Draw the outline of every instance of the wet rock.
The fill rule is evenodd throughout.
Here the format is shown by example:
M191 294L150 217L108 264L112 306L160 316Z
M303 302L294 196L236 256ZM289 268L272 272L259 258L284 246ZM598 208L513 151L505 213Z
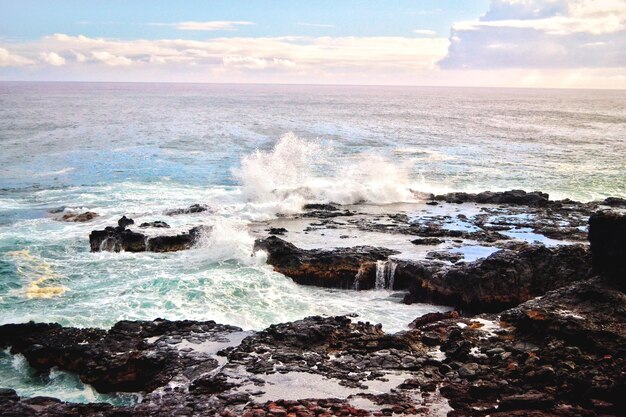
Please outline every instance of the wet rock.
M458 192L434 196L433 200L444 201L451 203L461 203L470 202L484 204L501 204L533 206L543 207L549 205L549 195L538 191L528 192L521 190L509 190L511 191L496 192L487 191L477 194Z
M334 205L330 204L320 204L312 203L310 204L305 204L303 207L304 210L308 210L309 211L313 210L318 211L336 211L340 210Z
M441 313L441 312L428 313L419 317L412 321L409 325L410 328L419 328L426 325L446 319L453 319L459 317L459 313L456 311L450 311Z
M206 226L198 226L190 229L188 233L183 233L178 235L160 236L149 238L143 233L135 232L120 226L116 227L107 227L103 230L96 230L91 232L89 236L91 252L108 251L119 252L123 250L127 252L141 252L145 251L158 252L168 252L184 250L191 248L205 233L210 233L211 228ZM128 219L124 221L120 218L120 222L126 224Z
M97 213L89 211L81 213L67 213L61 216L56 218L56 220L68 222L87 222L99 216Z
M186 208L174 209L165 211L164 215L172 216L184 214L188 214L197 213L208 211L209 207L207 205L201 204L194 204Z
M139 227L142 228L170 228L170 225L163 221L155 221L151 222L147 222L141 223Z
M268 263L274 266L275 270L291 278L299 284L339 288L354 288L355 279L360 272L359 289L365 289L374 288L376 269L376 261L385 260L391 255L398 252L389 249L364 246L349 248L340 248L332 250L303 250L290 243L275 236L270 236L269 238L257 240L254 246L254 250L264 250L268 255Z
M444 243L444 241L440 239L436 238L417 238L419 239L414 239L410 242L416 245L437 245L443 243Z
M134 224L134 220L129 218L128 218L124 215L123 217L118 220L118 227L119 227L123 229L130 225Z
M626 288L626 215L609 212L599 212L590 216L589 223L589 238L593 262L593 269L596 274L604 275L610 278L615 282L619 284L622 288Z
M54 367L76 373L83 382L93 385L100 392L128 391L133 392L149 392L164 385L176 375L190 368L201 366L207 370L217 368L217 362L209 356L196 352L188 354L168 344L150 344L144 340L171 334L189 335L201 331L205 338L216 338L242 329L231 326L219 325L212 321L204 322L154 320L156 321L137 322L123 321L118 323L109 330L65 328L55 324L41 324L31 323L0 326L0 348L11 347L11 353L22 353L32 367L41 370L48 370Z
M283 235L287 233L289 231L286 229L281 227L279 228L271 227L273 228L267 229L269 235Z
M574 245L550 248L540 245L528 245L519 251L501 250L486 258L470 263L457 265L445 270L440 270L429 275L421 273L410 288L404 302L432 302L450 305L476 312L497 311L507 307L513 306L551 290L588 277L590 268L590 258L586 247Z
M626 208L626 199L622 198L613 197L609 197L602 201L602 204L607 206L614 207L619 207Z

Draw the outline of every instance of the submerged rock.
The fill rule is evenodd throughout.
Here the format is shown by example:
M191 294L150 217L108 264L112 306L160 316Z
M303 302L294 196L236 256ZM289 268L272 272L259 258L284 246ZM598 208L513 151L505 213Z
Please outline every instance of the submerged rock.
M81 213L67 213L59 217L54 218L57 220L68 222L86 222L90 221L99 216L97 213L89 211Z
M209 207L207 205L201 204L194 204L186 208L174 209L165 211L165 215L171 216L185 214L198 213L208 211Z
M398 253L389 249L366 246L328 250L303 250L288 242L275 236L271 236L266 239L260 239L255 242L254 250L264 250L268 255L268 263L274 266L275 270L291 278L299 284L339 288L354 288L356 276L360 274L359 289L367 289L375 287L376 275L376 262L386 260L390 255Z
M147 222L141 223L139 227L142 228L149 228L147 227L156 228L170 228L170 225L163 221L154 221L152 222Z

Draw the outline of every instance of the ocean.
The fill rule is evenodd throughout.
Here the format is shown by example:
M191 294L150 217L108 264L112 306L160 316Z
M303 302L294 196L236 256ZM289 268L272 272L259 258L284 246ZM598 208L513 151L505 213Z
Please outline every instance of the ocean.
M382 206L419 201L421 193L518 189L545 191L554 199L596 200L610 196L626 197L626 93L622 91L261 85L66 83L3 83L0 89L0 324L33 320L82 327L108 327L122 319L183 319L212 320L254 330L312 315L358 313L358 319L381 323L386 331L402 331L413 318L440 307L402 304L398 295L389 290L355 291L299 286L266 265L262 253L253 254L254 227L276 217L298 214L306 203L328 202ZM167 220L170 234L201 224L212 225L213 231L196 249L173 253L89 253L89 231L115 224L123 214L139 222ZM36 385L21 363L7 357L0 361L0 375L8 375L24 395L49 387L55 395L77 381ZM88 223L59 222L55 214L94 211L100 216ZM208 212L169 217L163 212L197 203L209 206ZM84 389L68 399L94 400ZM336 242L329 238L324 247L333 247Z

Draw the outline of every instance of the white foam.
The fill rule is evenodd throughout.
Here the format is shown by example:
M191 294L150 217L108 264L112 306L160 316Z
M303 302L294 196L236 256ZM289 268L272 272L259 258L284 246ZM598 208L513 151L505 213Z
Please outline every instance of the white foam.
M257 151L242 158L240 168L232 170L234 177L241 183L243 195L248 203L258 211L272 215L276 213L291 214L299 212L307 202L333 202L341 204L352 204L360 202L384 203L417 201L413 191L420 185L411 182L408 168L400 164L394 164L383 156L374 154L360 154L337 160L330 145L324 146L317 140L307 141L291 133L282 136L271 151Z

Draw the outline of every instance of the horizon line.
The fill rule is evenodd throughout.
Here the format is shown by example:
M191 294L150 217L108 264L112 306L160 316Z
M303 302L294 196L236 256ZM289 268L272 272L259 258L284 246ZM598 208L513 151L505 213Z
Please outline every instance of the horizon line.
M408 87L427 88L457 88L480 89L507 89L530 90L581 90L590 91L594 90L601 91L626 91L626 88L579 87L547 87L525 86L479 86L457 85L430 85L408 84L344 84L322 83L283 83L261 82L200 82L178 81L111 81L93 80L89 81L83 80L0 80L0 83L52 83L61 84L65 83L100 84L167 84L200 85L244 85L267 86L309 86L313 87L317 86L324 87L381 87L404 88Z

